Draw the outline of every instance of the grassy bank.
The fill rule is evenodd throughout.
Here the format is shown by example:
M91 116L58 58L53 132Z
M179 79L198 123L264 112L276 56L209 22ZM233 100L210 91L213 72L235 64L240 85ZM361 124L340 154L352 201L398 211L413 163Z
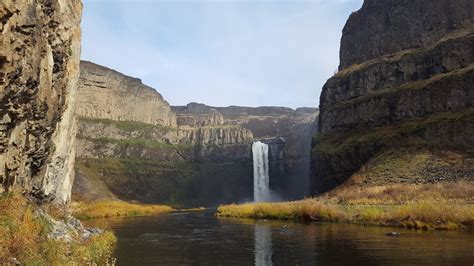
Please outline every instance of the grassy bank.
M123 216L135 216L150 215L168 212L175 210L169 206L159 205L137 204L120 201L98 201L96 202L74 202L72 205L73 214L78 218L83 220L87 219L102 218L116 217Z
M92 237L86 240L82 240L71 232L72 241L65 241L53 239L47 236L52 232L52 225L44 218L37 214L37 210L41 207L31 203L24 197L18 193L9 193L0 196L0 265L14 265L16 261L26 265L103 265L112 262L110 257L116 238L112 233L108 232ZM52 216L61 216L57 213L52 213Z
M218 215L224 217L231 217L265 219L279 219L283 220L294 219L329 222L339 222L369 225L391 226L426 230L431 229L448 230L468 228L474 228L474 182L459 182L453 183L426 185L400 185L364 188L354 187L343 188L317 198L293 202L273 203L260 203L220 206L218 210Z

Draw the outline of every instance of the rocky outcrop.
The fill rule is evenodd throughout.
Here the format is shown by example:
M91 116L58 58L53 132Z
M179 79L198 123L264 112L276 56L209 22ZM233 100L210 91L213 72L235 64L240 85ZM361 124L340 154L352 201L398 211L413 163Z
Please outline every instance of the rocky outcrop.
M224 125L224 118L222 114L215 109L209 109L204 105L195 103L191 103L186 106L176 106L172 109L177 113L177 124L180 126L201 127L204 126L220 126Z
M314 193L321 193L345 182L350 178L366 184L378 184L390 182L434 182L424 174L428 168L442 179L474 179L474 169L471 164L473 139L470 135L474 97L474 4L470 1L439 0L435 1L416 1L412 0L382 1L366 0L361 10L352 14L344 28L341 44L341 70L325 84L321 95L319 123L319 134L313 143L312 162L313 182L312 189ZM400 158L405 158L409 154L414 157L442 158L442 153L457 153L462 163L453 168L448 166L432 168L426 160L408 172L403 170L410 168L400 164ZM388 175L379 172L382 168L394 170ZM464 174L449 174L460 171ZM383 183L376 176L383 177Z
M82 7L80 0L22 1L3 0L0 4L0 29L2 33L0 40L0 157L0 181L2 188L8 190L16 186L40 200L54 200L63 203L69 202L74 173L73 169L75 141L75 126L73 113L75 102L76 83L79 75L80 40L80 23Z
M169 105L157 91L143 84L139 79L126 76L120 73L102 66L89 62L81 61L81 72L77 100L78 98L76 113L79 116L94 118L109 119L120 121L134 121L163 126L176 126L176 117Z

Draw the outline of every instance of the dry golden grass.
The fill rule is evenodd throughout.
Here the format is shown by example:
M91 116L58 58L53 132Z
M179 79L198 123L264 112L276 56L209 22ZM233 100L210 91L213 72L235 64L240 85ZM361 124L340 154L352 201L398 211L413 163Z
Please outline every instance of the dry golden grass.
M121 201L98 201L96 202L74 202L72 205L73 214L79 219L83 219L105 218L123 216L135 216L150 215L168 212L175 210L170 206L158 205L137 204Z
M26 265L106 265L110 258L116 239L112 233L108 232L93 237L86 241L75 239L69 243L57 240L51 239L48 236L51 230L49 223L39 216L35 214L35 209L40 208L32 204L24 197L20 193L14 192L6 194L0 196L0 265L13 265L16 261Z
M452 182L418 185L414 184L407 185L403 184L396 184L381 186L362 187L360 186L344 186L336 189L322 196L326 200L336 201L341 204L359 205L396 204L403 204L422 201L430 201L446 203L474 203L474 182L464 181Z
M240 205L233 204L233 205L220 206L218 209L218 215L224 217L254 218L257 219L277 219L282 220L295 219L299 219L297 218L325 221L338 221L344 217L344 213L336 206L320 202L320 201L311 199L311 200L298 201L294 202L268 203L251 203Z
M450 183L426 185L399 185L362 188L348 187L342 188L318 198L293 202L273 203L260 203L220 206L218 210L218 215L224 217L231 217L265 219L298 219L331 222L343 222L368 225L393 226L420 229L438 229L446 230L468 228L474 227L474 207L473 200L474 184L470 182Z
M297 218L297 213L296 211L297 203L286 202L284 203L251 203L239 205L233 204L234 205L220 206L218 209L218 213L220 216L233 217L247 218L266 219L292 219Z

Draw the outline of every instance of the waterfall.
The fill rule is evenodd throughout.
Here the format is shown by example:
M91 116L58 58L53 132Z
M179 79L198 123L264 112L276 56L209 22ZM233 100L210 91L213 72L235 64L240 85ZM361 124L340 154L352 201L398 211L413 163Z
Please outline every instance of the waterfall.
M269 177L269 169L268 156L269 146L266 144L259 141L255 141L252 146L253 158L254 180L254 201L257 202L266 201L270 200Z

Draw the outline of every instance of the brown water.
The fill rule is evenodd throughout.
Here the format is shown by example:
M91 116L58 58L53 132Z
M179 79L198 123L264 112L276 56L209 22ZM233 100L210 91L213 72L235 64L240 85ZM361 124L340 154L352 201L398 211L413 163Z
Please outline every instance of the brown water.
M397 230L401 237L389 237L384 234L394 229L390 228L355 226L357 225L282 222L216 218L212 211L192 213L175 213L149 217L127 218L114 218L106 220L92 220L88 225L106 225L113 229L118 237L118 243L114 254L118 265L270 265L403 265L411 264L438 265L474 265L474 232L443 232L439 231L425 232L406 230Z

